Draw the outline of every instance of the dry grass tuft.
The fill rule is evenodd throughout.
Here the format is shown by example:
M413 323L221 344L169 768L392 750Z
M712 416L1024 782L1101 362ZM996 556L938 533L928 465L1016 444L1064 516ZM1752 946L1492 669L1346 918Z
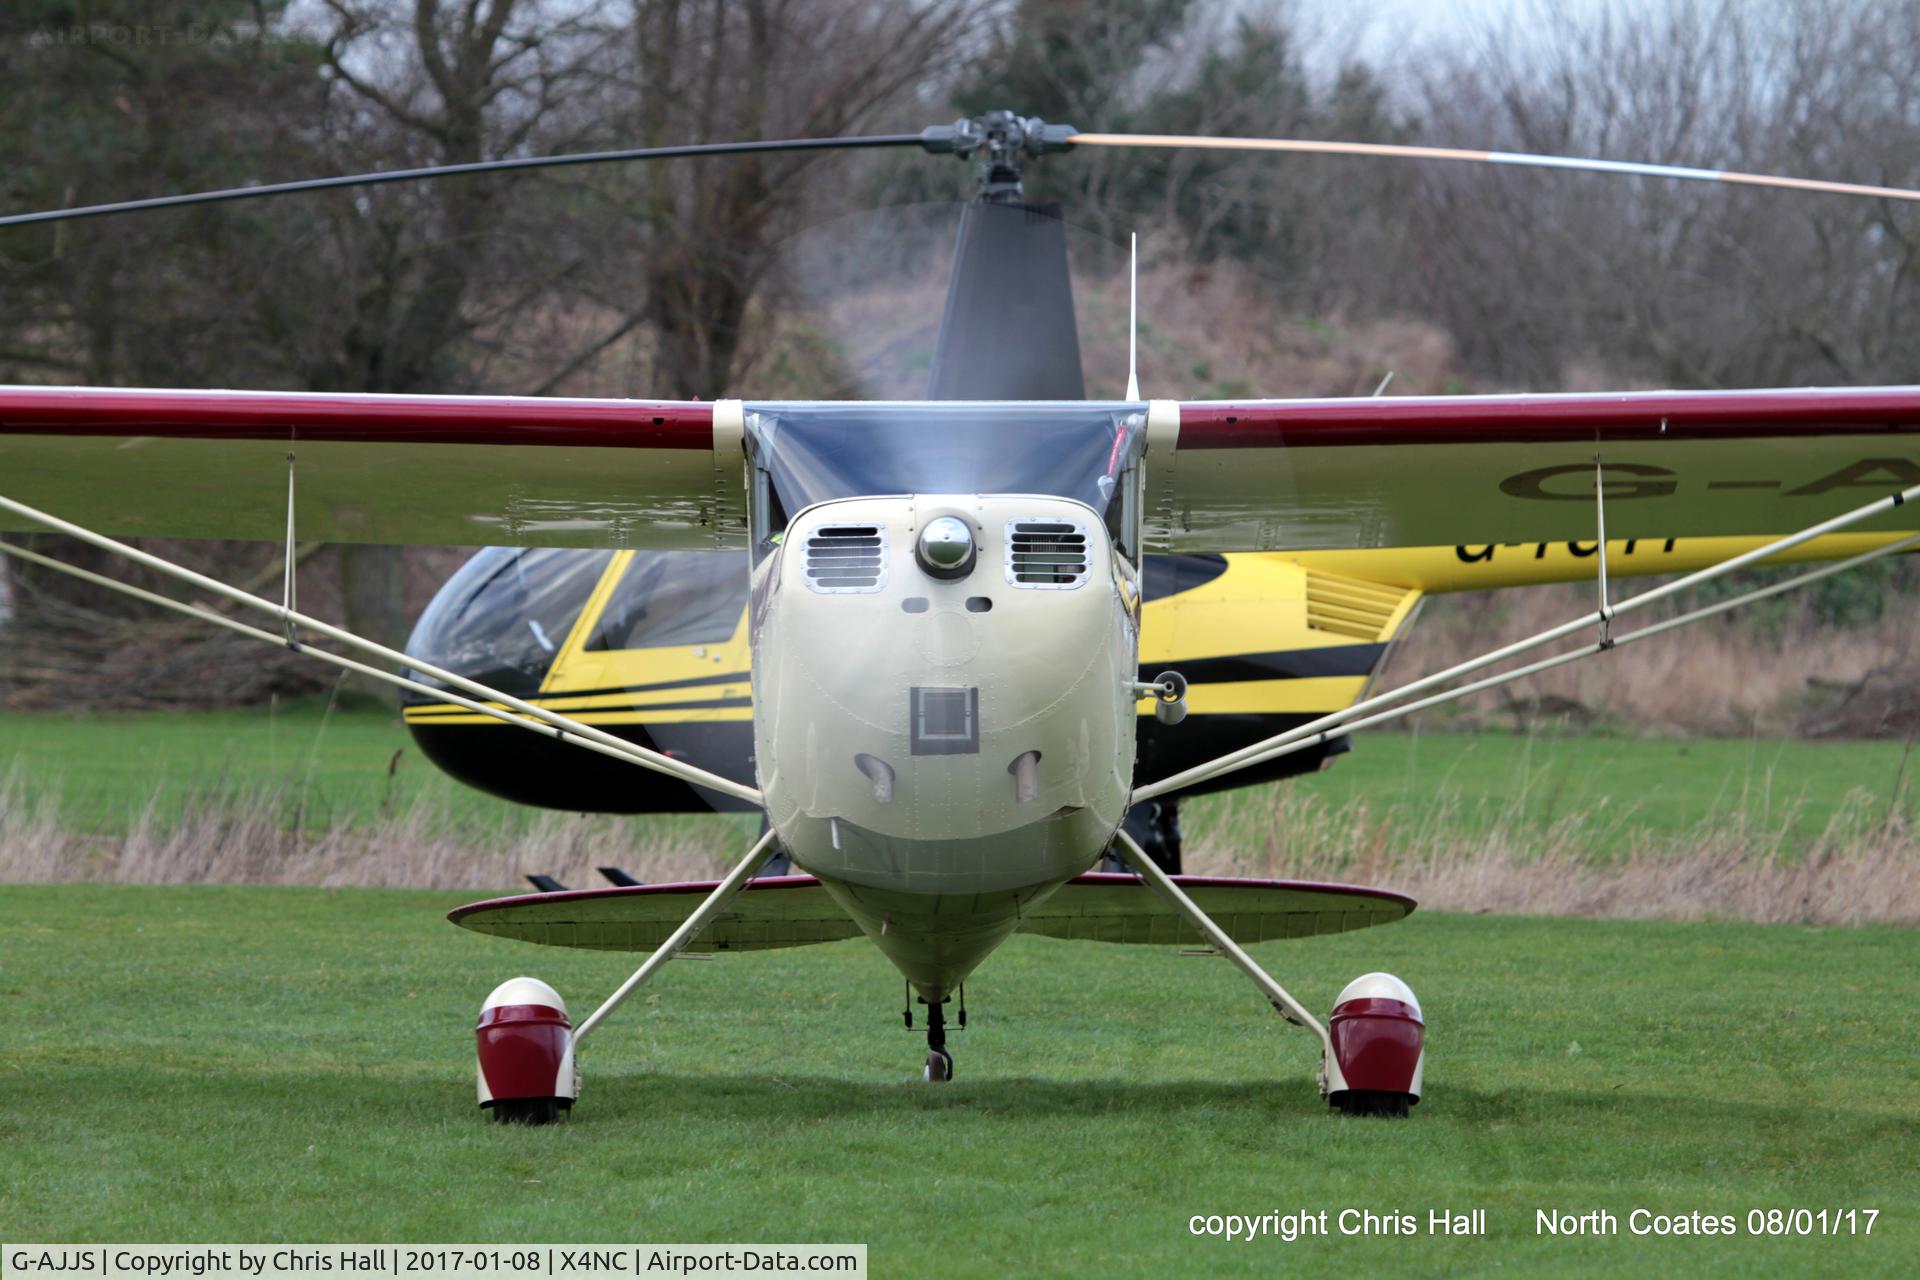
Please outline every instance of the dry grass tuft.
M1365 801L1336 806L1282 787L1245 792L1222 821L1188 835L1188 871L1383 884L1412 893L1429 910L1666 919L1730 918L1825 925L1920 924L1920 847L1906 822L1846 808L1809 846L1791 813L1765 826L1714 821L1678 840L1637 829L1630 814L1568 816L1548 826L1482 817L1442 801L1415 825L1372 816ZM516 891L530 872L546 872L575 887L602 883L594 868L618 864L651 881L715 877L737 856L751 820L715 818L665 822L541 812L510 830L465 823L442 802L424 801L369 825L338 824L316 834L286 820L294 805L286 792L209 784L181 803L151 799L123 834L77 832L61 820L57 793L28 786L19 770L0 778L0 881L348 886Z
M653 825L615 817L538 812L511 830L464 823L441 802L423 801L369 826L338 824L322 832L301 831L286 819L295 802L286 789L248 790L215 784L196 791L183 805L151 799L123 835L75 831L61 821L58 795L44 787L29 787L19 770L0 777L0 881L23 883L77 882L350 886L524 890L526 873L550 873L569 885L603 884L594 867L622 864L651 881L714 877L739 853L739 836L725 819Z
M1764 825L1715 821L1677 840L1633 828L1627 815L1572 815L1547 826L1473 821L1444 803L1412 828L1372 817L1364 802L1337 807L1281 789L1263 793L1275 799L1263 812L1237 814L1230 830L1188 841L1187 868L1192 872L1377 883L1413 894L1427 910L1664 919L1726 919L1823 925L1920 924L1920 846L1911 827L1896 816L1873 821L1858 811L1841 811L1810 846L1798 835L1794 814Z
M1888 691L1906 688L1917 672L1913 636L1920 627L1920 601L1896 595L1877 622L1849 627L1822 625L1796 600L1773 626L1758 626L1737 611L1726 620L1702 624L1527 679L1500 693L1479 696L1435 717L1459 727L1528 720L1527 709L1542 705L1585 710L1576 720L1601 718L1620 726L1704 736L1783 736L1809 730L1823 735L1906 736L1906 725ZM1573 584L1435 598L1389 659L1386 687L1406 683L1578 616L1594 607L1591 584ZM1849 716L1823 728L1836 714L1836 704L1846 707ZM1541 656L1536 654L1491 670L1503 671Z

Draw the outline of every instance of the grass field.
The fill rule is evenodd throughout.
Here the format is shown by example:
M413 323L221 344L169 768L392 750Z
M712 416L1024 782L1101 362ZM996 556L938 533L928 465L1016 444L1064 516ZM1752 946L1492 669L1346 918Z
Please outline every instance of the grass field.
M1369 733L1325 772L1286 784L1292 793L1337 809L1364 802L1371 817L1407 831L1430 821L1437 812L1468 831L1515 825L1543 828L1571 817L1593 818L1597 831L1623 824L1635 830L1678 835L1708 824L1790 829L1808 840L1836 824L1861 824L1916 811L1916 786L1905 743L1533 736L1483 732L1459 734ZM472 791L444 776L422 757L392 714L363 708L332 711L305 704L281 710L108 714L75 717L47 714L0 714L0 760L28 773L36 792L56 792L67 824L103 833L124 830L153 803L164 811L199 801L209 789L277 791L285 820L319 830L338 823L367 824L416 805L429 805L477 829L515 829L532 820L533 812ZM1193 836L1231 835L1271 806L1272 787L1261 787L1190 802L1186 820ZM638 831L684 828L672 818L638 823Z
M1797 924L1920 924L1920 810L1907 743L1632 738L1435 732L1367 735L1322 774L1186 801L1182 811L1189 871L1386 883L1441 909L1644 918L1731 918ZM273 711L92 716L0 716L0 879L21 882L215 883L442 888L518 887L535 871L574 885L599 882L595 867L617 864L650 881L718 876L754 832L751 816L674 815L634 818L557 813L514 806L462 787L424 760L390 712L298 706ZM485 728L509 748L519 730Z
M1423 997L1430 1028L1427 1098L1406 1123L1331 1117L1315 1098L1309 1037L1271 1017L1229 965L1162 952L1016 938L968 984L973 1026L955 1036L960 1079L944 1091L919 1084L920 1039L899 1028L899 979L864 942L675 965L584 1051L585 1095L573 1123L541 1132L487 1127L472 1106L471 1024L481 998L498 978L529 970L554 982L582 1011L624 976L619 958L539 949L465 934L438 918L461 895L420 891L18 886L0 893L0 1238L56 1240L443 1240L868 1241L872 1275L1263 1274L1300 1264L1401 1273L1911 1274L1920 1250L1913 986L1920 932L1421 915L1387 929L1255 949L1318 1010L1350 976L1377 966L1403 974ZM1486 1208L1487 1238L1198 1239L1187 1231L1190 1215L1353 1208L1385 1213ZM1873 1235L1832 1238L1634 1238L1623 1226L1634 1207L1665 1213L1877 1208ZM1555 1239L1534 1234L1536 1208L1619 1214L1618 1238Z
M286 818L317 830L337 823L366 824L421 802L438 804L482 825L511 826L525 821L531 812L470 790L440 772L420 754L394 713L361 705L329 711L324 705L302 703L287 707L176 713L144 712L88 714L18 713L0 715L0 757L31 773L36 788L57 793L65 822L82 830L122 832L153 802L165 810L189 803L211 788L275 790L282 795Z
M1809 839L1834 825L1916 811L1907 746L1899 742L1649 738L1478 733L1365 733L1323 773L1296 780L1291 786L1336 808L1363 802L1377 815L1412 825L1444 805L1473 829L1517 823L1538 828L1580 815L1611 818L1648 832L1680 834L1710 822L1737 822L1759 827L1786 825ZM1261 789L1248 789L1192 802L1193 821L1231 826L1233 812L1262 804Z

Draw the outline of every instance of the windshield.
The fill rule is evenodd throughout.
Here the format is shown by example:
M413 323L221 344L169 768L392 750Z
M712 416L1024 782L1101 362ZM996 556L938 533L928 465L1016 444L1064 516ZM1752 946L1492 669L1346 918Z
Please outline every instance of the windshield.
M858 496L920 494L1039 494L1073 499L1104 515L1144 440L1145 406L1131 403L1007 402L999 403L747 404L746 421L757 466L768 472L780 513L770 517L776 531L789 515L820 501Z

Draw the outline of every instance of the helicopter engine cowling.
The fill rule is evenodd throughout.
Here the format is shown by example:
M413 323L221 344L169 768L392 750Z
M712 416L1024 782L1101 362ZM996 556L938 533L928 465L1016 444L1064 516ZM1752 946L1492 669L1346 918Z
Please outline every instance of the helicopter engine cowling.
M523 975L500 984L485 1000L476 1029L478 1102L495 1120L546 1124L571 1107L578 1094L578 1078L574 1059L572 1029L564 1001L549 984Z
M1409 986L1394 975L1376 971L1355 979L1338 995L1328 1025L1333 1069L1328 1072L1328 1101L1348 1113L1405 1114L1406 1108L1418 1102L1422 1092L1424 1059L1424 1020L1419 1002Z

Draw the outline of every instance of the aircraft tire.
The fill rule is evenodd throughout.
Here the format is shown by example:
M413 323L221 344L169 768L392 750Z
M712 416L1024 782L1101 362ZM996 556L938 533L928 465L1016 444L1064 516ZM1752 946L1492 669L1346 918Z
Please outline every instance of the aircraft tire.
M562 1112L557 1098L529 1098L525 1099L497 1099L490 1108L492 1120L496 1123L538 1126L556 1123Z
M1372 1090L1346 1090L1339 1095L1335 1104L1344 1116L1372 1116L1398 1118L1406 1118L1409 1113L1409 1094Z

